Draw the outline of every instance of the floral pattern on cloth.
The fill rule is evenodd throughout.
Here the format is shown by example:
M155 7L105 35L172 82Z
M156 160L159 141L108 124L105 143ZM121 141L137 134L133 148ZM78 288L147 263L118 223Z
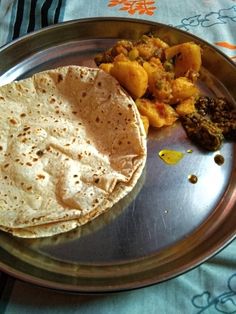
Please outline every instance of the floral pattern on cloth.
M198 29L203 28L213 28L219 25L224 25L229 24L230 26L236 23L236 4L228 8L222 8L217 11L211 11L204 14L199 14L192 16L182 18L180 24L174 26L182 30L193 32ZM230 57L234 61L236 62L236 54L235 56L236 48L236 44L228 41L223 39L217 42L214 42L214 44ZM221 37L221 33L219 32L219 36Z
M216 42L215 45L221 47L222 47L231 51L234 51L236 54L236 45L230 43L226 41L219 41L221 42ZM232 55L234 56L231 56L231 58L235 63L236 61L236 55Z
M229 23L236 22L236 5L231 6L233 7L219 9L218 11L211 11L203 15L202 14L198 14L193 16L188 17L184 17L181 21L180 25L175 26L181 28L187 31L191 29L192 28L200 27L204 28L208 28L214 26L214 25L225 24Z
M141 15L145 14L150 16L154 14L154 12L157 8L155 5L155 1L149 0L136 1L134 0L110 0L108 4L108 7L121 6L119 9L121 11L126 11L131 15L135 15L133 14L137 13Z
M214 297L212 293L208 291L204 291L202 294L196 295L192 298L192 303L194 307L198 309L198 310L197 314L204 313L211 311L210 313L218 313L231 314L236 313L236 273L233 274L233 275L229 277L227 284L227 287L229 289L215 296Z

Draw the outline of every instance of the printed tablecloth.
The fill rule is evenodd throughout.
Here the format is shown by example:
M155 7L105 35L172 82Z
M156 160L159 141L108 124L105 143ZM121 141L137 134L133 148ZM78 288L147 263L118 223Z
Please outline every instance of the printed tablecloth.
M198 313L210 314L219 313L236 313L236 239L214 257L192 270L178 277L159 284L137 290L100 296L70 295L49 290L28 284L15 279L6 274L0 272L0 313L10 314L65 313L101 314L106 313L130 313L134 314L143 313L155 314ZM195 34L216 46L234 60L236 60L236 0L200 0L196 1L178 0L167 1L163 0L145 0L139 1L125 0L20 0L0 0L0 47L25 34L56 23L69 20L92 17L125 17L148 20L168 24Z

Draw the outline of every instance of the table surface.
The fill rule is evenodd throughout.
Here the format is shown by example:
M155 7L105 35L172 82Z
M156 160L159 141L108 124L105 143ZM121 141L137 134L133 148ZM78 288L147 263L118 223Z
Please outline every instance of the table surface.
M135 313L165 313L169 314L180 313L236 313L236 239L224 249L206 262L182 275L162 283L141 289L113 294L95 296L66 294L31 285L20 281L0 272L0 313L59 313ZM125 17L160 22L171 25L194 34L204 39L214 45L236 62L236 0L200 0L196 1L178 0L167 1L163 0L146 0L141 1L125 0L69 0L33 0L29 1L19 0L0 0L0 46L5 44L27 33L59 22L90 17Z

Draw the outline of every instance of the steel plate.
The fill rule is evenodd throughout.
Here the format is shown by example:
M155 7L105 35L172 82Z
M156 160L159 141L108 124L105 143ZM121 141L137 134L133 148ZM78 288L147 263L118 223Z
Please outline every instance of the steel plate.
M0 269L20 279L46 287L67 291L82 292L106 292L126 290L161 282L191 269L212 256L231 241L236 235L236 200L235 144L227 142L219 152L204 152L192 144L187 138L178 122L174 126L151 132L148 139L148 157L145 170L133 192L115 207L90 223L71 232L50 238L30 240L15 238L3 232L0 235ZM200 84L203 92L228 97L233 103L236 98L236 68L232 61L212 46L190 34L165 25L137 20L100 18L72 21L53 26L28 35L0 49L0 84L5 84L12 81L21 79L39 71L63 65L73 64L95 66L93 58L96 53L108 48L119 38L137 39L144 33L155 31L158 36L172 44L193 40L201 45L203 50L203 67ZM158 152L165 148L184 152L184 158L175 166L167 166L158 156ZM214 156L219 153L224 156L225 162L220 166L215 163ZM191 184L187 178L191 173L198 177L197 184Z

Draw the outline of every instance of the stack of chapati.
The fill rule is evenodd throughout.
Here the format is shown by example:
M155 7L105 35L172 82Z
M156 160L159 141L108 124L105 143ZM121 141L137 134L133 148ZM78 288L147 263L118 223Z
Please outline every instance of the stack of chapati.
M146 160L146 135L138 112L135 103L121 88L116 80L101 70L75 66L67 66L39 73L30 78L0 87L1 128L0 139L0 162L1 166L0 181L0 229L21 237L36 237L49 236L68 231L90 221L115 204L132 190L141 174Z

